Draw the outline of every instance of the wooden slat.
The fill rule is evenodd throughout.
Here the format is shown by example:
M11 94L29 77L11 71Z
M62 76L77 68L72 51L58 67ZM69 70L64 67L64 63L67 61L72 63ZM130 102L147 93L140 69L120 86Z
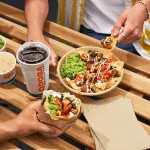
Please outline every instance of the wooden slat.
M149 95L150 97L150 79L149 79L145 77L134 73L125 69L124 70L124 76L122 82L125 85L136 90L141 92L146 95ZM27 36L27 32L26 28L20 26L16 24L1 18L0 19L0 25L3 27L0 30L1 31L12 36L21 40L26 41ZM52 39L48 38L47 38L48 40L51 44L55 51L57 55L61 57L66 53L69 51L74 49L75 48L66 45L62 43ZM8 39L7 44L10 51L12 48L13 42L9 40ZM16 45L18 46L15 46L15 53L16 51L20 45ZM15 54L12 50L11 52ZM11 29L11 30L8 29L12 28ZM139 84L140 83L142 84Z
M69 128L65 134L73 138L76 138L76 140L81 140L82 144L90 144L90 145L92 148L94 144L93 142L87 125L81 121L79 120L70 128ZM138 101L139 97L138 96L133 99L133 94L128 93L126 96L126 97L131 98L133 103L134 109L136 111L140 111L139 113L146 110L147 111L143 113L149 114L149 105L150 107L149 103L144 103L143 105L143 102L147 102L149 101L144 101L142 98L140 99L138 104L134 104L134 102L137 98ZM8 96L4 96L6 101L14 105L14 101L19 98L15 97L15 99L13 99L13 95L12 88L13 90L14 86L9 86L6 90L6 88L4 89L0 88L0 95L9 95L11 99L11 101L9 101L9 97ZM59 90L61 92L66 92L67 90L63 87L62 86L59 82L56 77L53 77L50 81L50 88L54 90ZM25 96L24 97L24 99L26 99L25 97L28 97L28 94L25 92L19 89L18 89L15 91L19 93L15 95L18 95L20 94ZM79 99L80 97L83 103L84 102L91 101L91 99L87 97L81 96L78 95ZM112 94L116 92L111 92L113 93L108 95L104 95L101 97L106 98L110 96L114 96L116 95ZM148 133L149 131L149 126L144 126L142 127L146 127L145 130L147 130L148 128ZM120 91L121 92L117 94L120 95L125 94ZM23 78L22 77L18 78L23 82ZM17 106L21 109L22 109L22 106ZM138 109L135 107L139 107ZM0 97L1 98L3 99L3 97ZM147 108L147 109L144 108L148 107ZM141 115L143 115L142 113Z
M144 97L142 96L144 95L134 90L130 90L130 92L140 97Z
M122 83L123 84L126 86L136 90L136 91L140 91L139 92L144 94L150 96L150 78L148 78L136 73L134 73L126 69L124 69L124 73Z
M53 139L45 138L37 133L34 134L24 138L18 139L21 141L33 148L36 149L40 149L44 148L51 149L70 149L77 150L77 148L70 144L59 138ZM1 106L0 107L0 122L6 121L11 119L15 117L17 115L12 112L6 109Z
M113 91L108 93L104 95L102 95L102 97L109 96L117 95L121 94L130 98L131 98L134 105L135 112L141 116L150 120L150 108L149 110L150 106L150 102L145 100L144 99L137 96L129 92L127 92L119 88L115 88ZM20 45L10 40L7 40L7 46L8 50L9 50L15 54L16 52L16 51ZM17 77L20 82L23 82L23 79L20 77L22 77L21 73L19 66L17 67L18 69L18 75ZM143 80L146 78L141 76L140 78L142 78L140 81L139 77L137 80L143 84ZM137 76L132 76L132 78L136 77ZM127 79L126 82L129 82ZM146 86L147 86L146 82L145 85ZM127 70L126 72L128 72ZM139 74L138 76L140 76ZM136 84L135 85L136 87Z
M11 21L6 20L2 18L0 18L0 32L4 33L8 35L13 38L20 39L18 40L26 41L27 39L27 32L26 28L25 28L21 26L11 22ZM46 38L47 40L55 50L56 52L57 50L58 54L57 52L58 56L62 56L66 51L66 50L69 51L73 49L73 47L67 46L68 45L62 43L50 38Z
M85 46L89 45L101 47L99 40L97 40L88 36L84 35L74 31L61 26L55 23L48 21L46 21L44 30L52 35L53 35L65 40L77 45L81 46ZM136 55L127 52L118 48L117 48L112 52L123 61L129 66L150 75L150 71L149 73L150 67L150 60L145 59ZM24 13L23 11L8 5L0 2L0 8L1 6L0 13L2 15L8 17L12 19L21 23L26 24L24 17Z
M0 149L3 150L20 150L20 148L18 148L10 143L6 141L7 142L0 143Z

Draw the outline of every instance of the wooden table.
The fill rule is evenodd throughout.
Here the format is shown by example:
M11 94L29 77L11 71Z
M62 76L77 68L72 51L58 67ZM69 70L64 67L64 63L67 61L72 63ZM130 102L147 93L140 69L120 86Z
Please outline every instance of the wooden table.
M144 122L140 122L146 131L150 134L150 69L150 60L148 60L120 49L116 48L112 51L119 59L125 62L124 76L122 81L120 85L112 91L106 94L99 96L101 98L105 98L118 95L122 95L132 100L135 112L138 117L143 118ZM63 138L59 137L55 139L47 139L36 133L27 137L19 139L22 142L34 149L79 149L81 145L87 147L91 149L95 149L95 146L89 130L88 124L83 121L78 119L76 123L69 128L63 135ZM24 12L18 9L0 2L0 34L4 35L7 39L7 51L15 55L17 50L23 42L24 43L27 39L27 30L25 26ZM44 31L58 40L46 37L48 41L54 49L58 56L61 57L67 52L74 49L73 45L80 46L96 46L101 47L100 42L97 40L87 36L61 26L50 21L46 21ZM17 84L11 84L4 86L0 86L0 98L11 105L21 110L25 108L31 101L35 101L37 99L30 95L24 90L25 85L20 66L17 63L17 75L16 80ZM50 88L57 91L62 92L67 91L60 83L57 77L55 69L50 69ZM17 115L9 110L1 106L0 107L0 122L8 120L13 118ZM19 149L14 145L16 140L11 140L0 144L0 149ZM92 97L78 96L84 101L91 101L94 99ZM23 88L21 89L18 85L22 85ZM75 146L71 141L75 141ZM64 44L64 40L66 44Z

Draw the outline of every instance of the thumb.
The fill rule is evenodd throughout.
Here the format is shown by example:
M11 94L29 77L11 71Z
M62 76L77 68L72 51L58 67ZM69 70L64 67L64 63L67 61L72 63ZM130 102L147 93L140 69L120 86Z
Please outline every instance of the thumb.
M125 11L118 19L114 26L114 28L112 30L112 34L115 38L119 33L126 20L127 16L127 11Z

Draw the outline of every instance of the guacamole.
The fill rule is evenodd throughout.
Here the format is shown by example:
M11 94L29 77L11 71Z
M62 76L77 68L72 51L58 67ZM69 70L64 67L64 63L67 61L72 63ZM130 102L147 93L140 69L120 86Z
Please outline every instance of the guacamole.
M75 78L76 74L81 73L79 74L84 74L86 72L87 68L86 64L80 59L80 54L78 53L74 54L71 54L65 61L61 69L61 74L63 78L66 78L67 77L71 79L71 80Z
M49 95L48 98L49 102L48 111L52 114L56 115L59 109L59 107L56 103L56 97L52 95Z
M0 48L1 50L4 46L4 41L1 37L0 39Z

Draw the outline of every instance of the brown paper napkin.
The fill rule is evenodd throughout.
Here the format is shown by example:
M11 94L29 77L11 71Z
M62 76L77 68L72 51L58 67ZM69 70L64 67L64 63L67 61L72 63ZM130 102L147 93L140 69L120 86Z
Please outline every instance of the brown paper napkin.
M147 147L150 146L150 137L148 134L137 120L134 112L131 100L128 99L121 96L116 96L118 97L114 97L92 102L90 103L83 104L83 105L85 116L91 128L91 132L95 141L96 147L97 150L142 150Z

